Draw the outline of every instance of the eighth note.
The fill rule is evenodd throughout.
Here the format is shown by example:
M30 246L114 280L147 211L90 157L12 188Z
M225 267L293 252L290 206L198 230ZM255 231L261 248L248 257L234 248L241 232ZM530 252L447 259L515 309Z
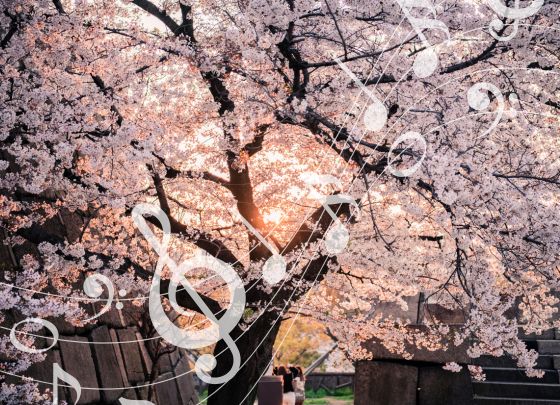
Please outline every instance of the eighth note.
M385 106L348 68L339 58L334 59L341 68L372 101L365 111L363 120L366 128L372 131L380 131L386 124L388 117L388 112Z
M316 185L335 184L340 185L340 181L333 176L328 175L324 176L318 175L314 173L309 173L302 176L305 183L310 186L311 192L310 197L319 200L322 204L325 211L334 221L335 225L328 230L325 235L324 240L326 250L332 254L340 254L346 247L350 238L348 230L336 214L329 206L335 204L347 203L359 210L359 206L355 199L349 195L341 194L326 196L322 196L311 186Z
M286 264L285 260L269 242L239 213L240 220L249 230L272 254L272 255L265 263L263 267L263 278L269 285L275 285L283 279L286 273Z
M434 6L427 0L397 0L397 2L416 33L420 39L425 49L419 52L414 61L413 68L416 75L420 78L425 78L434 73L438 65L439 59L436 52L422 31L425 29L437 29L442 31L446 34L448 41L450 38L450 34L446 25L442 22L433 18L417 18L412 16L411 12L412 8L426 8L435 18L436 12Z

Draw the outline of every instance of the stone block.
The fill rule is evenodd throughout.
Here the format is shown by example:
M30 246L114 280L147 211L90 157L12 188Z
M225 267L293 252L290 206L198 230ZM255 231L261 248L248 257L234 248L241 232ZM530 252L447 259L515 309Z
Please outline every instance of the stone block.
M154 382L154 389L156 393L158 404L173 405L178 405L182 404L182 399L179 393L175 380L173 373L164 373L157 378Z
M176 352L178 356L177 363L174 370L174 374L176 379L177 386L183 403L187 403L192 400L196 400L195 403L198 402L198 397L194 382L193 377L194 370L191 370L189 366L187 357L183 355L181 357L179 349Z
M117 358L107 326L99 326L91 332L92 348L94 359L99 377L99 382L102 388L124 388L126 385L122 378ZM118 399L124 391L125 390L105 390L101 391L102 397L105 402L110 403Z
M419 367L418 388L418 405L472 405L473 401L473 391L471 379L468 371L464 368L458 373L451 372L443 369L442 366L427 366L423 367Z
M131 328L123 329L116 330L119 342L119 346L122 356L126 373L128 379L129 385L133 384L142 383L145 381L145 375L146 371L143 364L142 356L135 331L132 327Z
M554 369L559 370L560 370L560 355L554 355L553 358L553 365Z
M420 349L413 345L407 344L405 346L406 350L414 356L412 360L421 362L442 363L452 362L463 363L469 363L470 359L467 355L468 340L459 346L453 345L452 341L443 339L443 342L448 344L447 349L431 351L426 349ZM373 354L374 359L403 360L403 355L392 353L388 350L377 340L371 340L364 343L364 347ZM416 326L410 326L411 329L422 330L427 328L421 325ZM454 327L450 327L452 331Z
M355 405L416 405L418 377L418 371L417 367L400 363L372 361L359 361L356 365L354 384L354 391Z
M555 355L560 354L560 341L556 340L539 340L538 342L537 340L538 348L538 352L541 354L551 354Z
M80 401L77 404L86 404L99 402L101 398L96 373L95 365L90 347L90 343L87 338L78 336L71 336L67 339L73 341L59 341L62 364L61 367L79 381L82 388L94 388L92 389L82 389ZM76 400L76 392L70 388L72 402Z
M58 363L62 368L62 361L58 350L50 349L52 350L47 351L45 360L41 362L32 364L26 371L25 375L29 376L35 380L39 381L43 381L46 383L39 383L40 388L43 389L49 388L52 392L53 372L53 364ZM69 402L70 396L68 390L59 385L59 399ZM65 383L60 382L61 385ZM15 383L20 383L20 381Z

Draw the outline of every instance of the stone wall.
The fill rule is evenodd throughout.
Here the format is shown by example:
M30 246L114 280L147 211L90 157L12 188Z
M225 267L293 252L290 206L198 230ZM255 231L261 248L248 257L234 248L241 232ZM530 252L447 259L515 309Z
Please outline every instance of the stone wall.
M78 379L82 387L81 399L77 404L117 404L119 398L134 399L148 399L156 404L165 405L194 404L198 403L198 397L192 373L192 366L184 352L178 349L158 355L155 363L142 336L134 326L117 329L104 325L95 328L83 335L60 335L57 345L48 351L45 361L32 365L24 374L36 380L47 382L39 386L44 389L51 388L53 377L53 363L59 363L60 367ZM59 396L63 399L73 403L77 397L73 389L61 387L66 384L60 380Z
M325 373L311 373L306 377L305 386L306 390L316 391L322 388L330 392L334 391L338 388L348 387L353 389L354 381L354 373L323 372Z
M405 360L401 355L389 352L379 341L371 340L363 345L373 356L374 361L359 361L355 366L354 393L355 392L355 405L471 405L473 401L473 388L470 376L464 367L459 374L444 370L442 366L447 362L468 363L469 359L466 353L467 342L458 347L449 344L447 350L420 350L410 345L405 345L407 352L413 354L413 361ZM403 309L392 303L379 304L376 312L389 316L397 317L407 321L411 329L422 330L424 322L436 320L449 325L451 329L464 322L465 316L461 310L450 310L435 304L425 304L421 295L406 298L408 309Z
M355 405L471 405L473 401L473 390L470 375L465 369L458 373L453 373L442 369L441 364L434 364L418 362L376 361L361 361L356 364L356 374L354 386L355 398Z
M158 405L198 404L197 379L193 377L193 365L184 351L175 347L165 348L165 352L139 327L144 324L143 317L148 309L126 302L120 311L113 307L97 319L97 323L79 328L67 323L61 318L48 318L58 329L59 339L56 345L45 353L47 359L34 365L20 374L38 381L41 390L52 390L53 376L53 364L58 363L60 367L78 380L82 388L79 404L101 405L118 404L119 398L149 400ZM80 229L79 217L68 214L48 220L41 227L35 226L28 232L56 242L75 239ZM0 227L0 282L13 283L13 272L24 253L37 254L37 246L30 241L12 248L2 244L5 234ZM14 324L26 318L13 311L7 311L0 335L6 335ZM76 397L75 391L63 386L68 384L59 380L59 398L73 404ZM104 301L90 305L89 314L95 314L102 308ZM4 376L8 383L21 384L21 378L12 376ZM49 346L51 341L37 338L36 344L38 348Z

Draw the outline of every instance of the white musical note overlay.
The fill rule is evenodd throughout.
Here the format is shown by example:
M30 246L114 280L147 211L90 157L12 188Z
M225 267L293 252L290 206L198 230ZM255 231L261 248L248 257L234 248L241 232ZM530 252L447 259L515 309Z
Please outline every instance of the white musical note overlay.
M392 144L389 151L389 161L387 167L392 174L397 177L408 177L418 170L424 160L427 150L427 144L425 138L419 133L414 131L411 131L401 134ZM396 146L406 141L419 141L423 149L422 155L414 165L409 168L402 170L397 169L392 166L393 162L398 158L391 159L391 156L395 154L399 157L407 151L414 155L410 147L412 144L408 145L397 153Z
M388 112L385 106L354 74L340 59L335 58L335 60L340 67L356 84L368 97L371 101L364 114L363 121L367 129L373 131L379 131L385 127L388 117Z
M233 360L232 368L223 376L211 377L208 373L216 366L216 361L213 355L207 354L199 357L195 365L195 371L200 379L210 384L220 384L228 381L236 374L240 367L241 359L240 352L232 338L230 333L240 320L244 310L246 300L244 287L239 276L231 266L216 258L202 252L178 265L170 258L167 250L171 233L169 220L167 216L159 207L149 204L139 204L132 210L132 217L137 227L159 256L149 293L149 311L154 327L163 339L176 346L189 349L205 347L222 340L226 343L232 354ZM169 285L168 298L173 308L180 314L189 315L186 311L177 304L177 287L179 282L204 314L210 320L211 326L198 331L191 331L177 327L167 316L162 304L160 291L161 277L164 266L168 267L172 274ZM188 271L198 268L205 268L213 271L226 282L230 295L230 303L222 317L218 320L185 276ZM161 243L149 227L143 215L151 215L159 220L163 233Z
M512 32L508 35L504 36L499 35L498 32L503 29L505 25L503 21L499 19L495 19L491 21L489 26L491 35L496 39L503 42L508 41L515 37L517 34L520 20L527 18L537 13L544 4L544 0L536 0L526 7L520 7L520 0L515 0L515 7L509 7L503 4L501 0L488 0L488 4L491 9L502 18L513 20Z
M110 310L113 301L114 295L114 287L112 281L107 277L101 274L96 273L87 277L84 282L83 289L87 296L94 298L99 298L103 292L102 285L104 285L107 289L108 298L105 304L101 310L95 315L91 317L84 320L85 321L90 321L97 318L103 314Z
M350 236L347 228L338 217L334 211L330 207L330 205L337 204L347 203L354 207L358 213L360 207L352 196L344 194L340 194L325 196L320 194L313 186L318 185L334 184L340 187L340 180L333 176L329 175L319 175L315 173L304 173L302 176L303 181L310 187L310 197L320 201L325 211L333 220L335 224L326 232L324 239L325 248L331 254L339 254L345 249L349 241Z
M53 405L59 405L58 380L64 381L70 385L76 392L76 400L74 401L74 405L77 404L81 396L81 392L82 388L78 380L73 376L61 368L58 363L53 363Z
M153 402L145 400L134 400L126 399L121 397L119 400L120 404L123 405L155 405Z
M55 325L48 321L40 318L27 318L15 324L14 324L10 331L9 338L11 342L18 350L23 351L29 353L42 353L47 351L51 349L57 343L59 336L58 330ZM42 349L34 349L22 344L16 337L16 329L19 325L24 323L35 323L41 325L46 328L50 331L53 337L51 339L53 340L50 346L46 348Z
M474 139L477 139L492 133L499 123L505 111L505 101L501 91L493 84L485 82L479 82L470 87L467 93L467 99L469 106L478 111L486 110L490 104L490 99L487 92L491 92L495 98L497 103L496 116L489 128L485 130L482 134ZM513 106L518 101L518 97L516 93L511 93L508 99ZM512 113L513 116L516 113Z
M266 238L255 229L246 218L239 214L239 217L242 222L249 230L272 254L272 257L268 258L263 267L263 278L269 285L274 285L281 281L285 277L287 264L285 260L271 244L266 239Z
M424 46L424 49L418 53L413 64L413 69L417 77L422 78L428 77L434 73L439 63L439 57L434 48L428 40L423 31L426 29L433 29L442 31L446 34L448 41L450 38L449 28L442 22L436 19L436 10L432 3L428 0L396 0L403 12L403 13L411 25ZM421 8L426 9L432 14L434 18L418 18L413 16L411 12L414 8Z

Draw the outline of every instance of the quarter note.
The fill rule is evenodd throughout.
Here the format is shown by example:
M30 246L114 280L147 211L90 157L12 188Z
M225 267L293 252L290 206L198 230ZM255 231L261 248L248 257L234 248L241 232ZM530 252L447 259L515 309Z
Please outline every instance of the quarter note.
M59 379L69 384L76 392L76 398L73 405L77 404L81 396L81 386L78 380L70 374L61 368L58 363L53 363L53 405L59 405L58 382Z
M269 285L275 285L283 279L286 273L286 268L287 266L285 260L269 242L240 214L239 217L242 222L249 230L273 255L269 258L268 258L263 267L263 278Z
M421 78L425 78L433 74L437 67L439 62L438 56L435 50L426 37L423 32L424 29L437 29L442 31L446 34L448 41L450 38L450 34L446 25L442 22L435 19L436 13L434 6L429 0L396 0L404 14L423 44L425 48L418 53L413 64L413 69L417 77ZM422 8L427 9L435 18L419 18L412 16L411 12L413 8Z
M367 129L373 131L380 131L386 124L388 117L388 112L384 104L368 89L340 59L336 58L335 60L341 68L356 84L368 97L371 101L364 114L363 120Z

